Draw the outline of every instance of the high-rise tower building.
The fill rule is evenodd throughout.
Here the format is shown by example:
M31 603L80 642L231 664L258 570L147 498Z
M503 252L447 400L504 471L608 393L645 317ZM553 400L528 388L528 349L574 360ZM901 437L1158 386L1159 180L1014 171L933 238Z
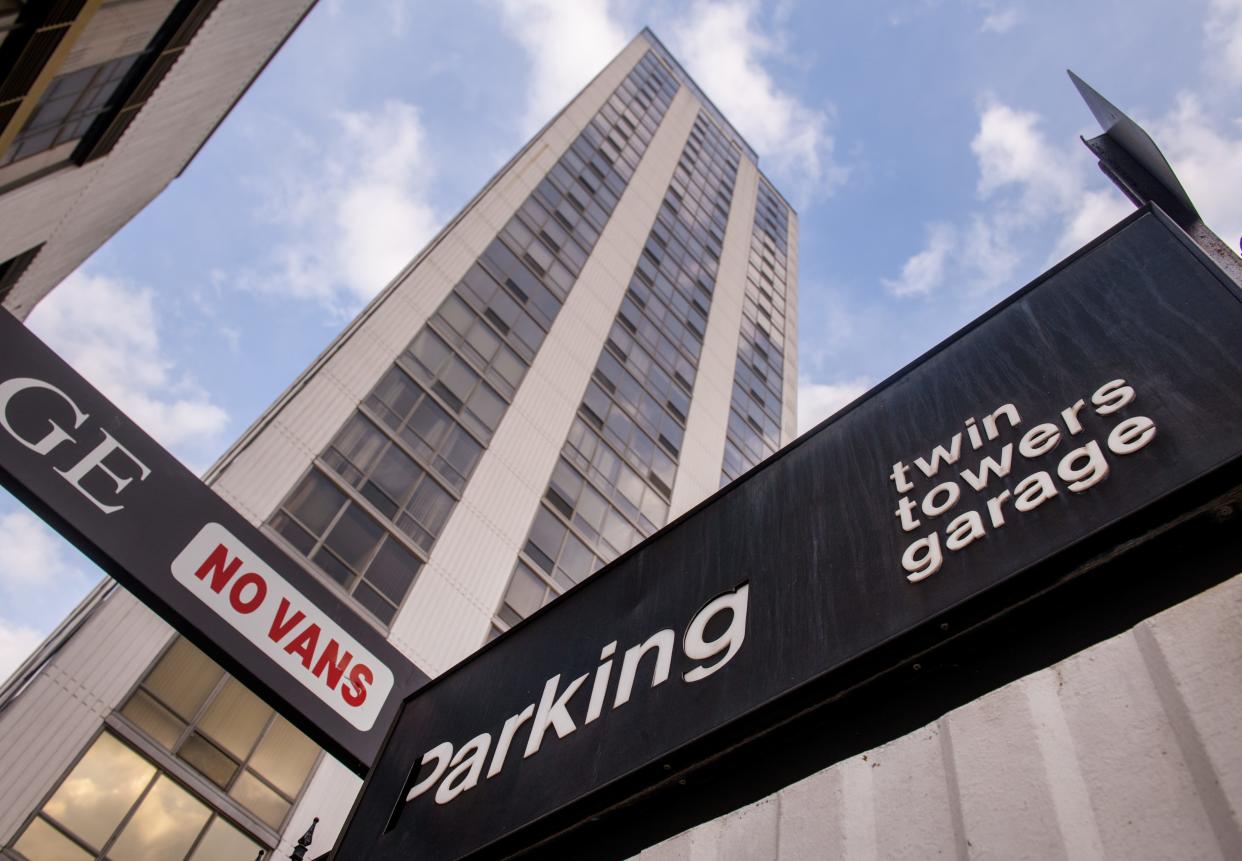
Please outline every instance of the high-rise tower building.
M252 426L206 476L216 491L327 583L430 676L442 672L767 456L794 435L797 228L793 210L758 169L756 155L650 31L643 32L518 153ZM104 585L85 602L0 694L0 844L16 858L246 859L265 847L286 854L313 817L320 817L314 853L331 844L360 782L124 592Z

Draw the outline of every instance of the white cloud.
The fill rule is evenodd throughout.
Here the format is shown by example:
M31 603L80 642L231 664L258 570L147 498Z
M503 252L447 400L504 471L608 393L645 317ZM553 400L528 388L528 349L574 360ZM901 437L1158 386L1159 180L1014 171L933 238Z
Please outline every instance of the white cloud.
M1165 154L1206 223L1236 252L1242 234L1242 196L1238 192L1238 178L1242 176L1242 118L1235 118L1226 132L1208 118L1196 96L1184 93L1179 96L1175 107L1165 118L1149 125L1152 136Z
M1021 21L1021 14L1018 8L1013 7L1002 9L988 9L980 26L980 32L987 33L1004 34L1009 32Z
M1007 190L1017 190L1023 217L1040 218L1073 204L1081 192L1083 184L1083 160L1074 158L1050 144L1039 127L1041 121L1038 114L1016 110L1003 104L992 102L985 107L980 117L979 129L970 146L979 164L978 193L985 199Z
M1233 84L1242 84L1242 0L1211 0L1204 26L1207 43L1205 54L1211 66L1218 75Z
M0 568L0 681L4 680L29 654L71 606L86 592L99 573L74 552L68 544L40 520L23 508L0 515L0 547L4 547L4 561Z
M773 26L765 29L759 20L759 5L753 0L697 0L686 10L673 5L673 18L661 22L662 31L666 25L670 47L692 77L762 157L765 171L792 187L826 194L846 178L846 170L834 160L829 110L809 106L778 85L766 64L781 54L782 38L773 28L788 17L788 9L772 12ZM497 0L507 30L527 54L533 71L525 118L526 132L532 132L554 116L627 42L627 34L638 27L616 8L628 9L627 4L611 4L606 0Z
M805 432L867 391L871 383L864 378L834 383L816 383L806 378L799 378L797 399L798 434Z
M952 225L944 223L934 223L928 226L928 241L924 250L909 258L903 267L900 277L896 279L882 279L885 288L897 296L927 295L940 285L944 279L946 258L956 245L956 232Z
M1107 188L1083 193L1079 203L1051 256L1059 261L1096 237L1134 211L1134 205L1111 185Z
M763 63L778 54L780 40L776 35L763 32L757 22L757 5L749 0L728 0L721 2L698 0L672 28L672 48L696 81L760 155L767 172L783 179L790 187L828 192L845 180L847 171L833 159L834 140L828 131L830 116L826 109L810 107L779 86Z
M897 296L925 295L950 278L960 294L972 300L1001 288L1015 289L1020 276L1033 275L1035 265L1047 266L1077 249L1133 211L1133 206L1117 191L1106 185L1093 169L1091 156L1074 141L1058 147L1046 139L1040 115L990 100L980 111L978 129L969 146L978 166L977 194L980 205L956 226L936 222L929 225L929 244L906 261L899 278L882 280L884 285ZM1048 256L1041 255L1036 241L1051 236Z
M0 515L0 547L4 547L4 560L0 568L0 583L6 588L43 587L62 584L68 581L84 579L86 575L67 557L64 540L33 515L23 509Z
M359 306L385 286L424 246L437 230L440 222L428 199L428 186L433 172L418 111L408 103L388 100L375 110L336 114L334 134L328 142L302 138L296 147L305 156L298 167L271 179L262 216L286 230L290 238L275 248L268 268L243 273L239 281L247 289L318 302L341 317L353 316Z
M38 631L25 625L16 625L0 620L0 682L6 680L39 645L45 636Z
M78 269L36 307L29 319L30 328L146 431L167 447L196 443L210 443L225 428L229 415L166 357L159 336L160 321L153 292L111 277L92 275Z
M625 29L609 13L607 0L500 0L500 6L506 27L527 53L532 64L532 73L524 120L525 132L532 133L546 123L622 49L627 41Z

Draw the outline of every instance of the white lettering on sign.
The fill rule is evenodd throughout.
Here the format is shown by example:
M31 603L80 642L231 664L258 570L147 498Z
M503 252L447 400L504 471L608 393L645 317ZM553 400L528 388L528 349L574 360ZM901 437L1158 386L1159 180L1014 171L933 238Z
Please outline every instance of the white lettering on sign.
M520 761L508 756L518 731L525 723L529 725L521 760L536 755L552 737L563 738L579 729L573 714L581 709L582 698L576 696L592 673L586 673L563 682L560 673L547 680L537 703L530 703L503 723L493 751L491 733L485 732L474 736L457 749L447 740L425 752L419 766L432 766L429 773L407 790L407 804L439 784L433 797L436 804L444 805L478 785L490 751L492 756L485 778L496 777L508 763ZM733 659L745 639L749 586L744 584L713 599L693 616L682 639L682 651L689 660L701 663L682 675L683 682L694 683L713 675ZM650 689L669 680L676 636L670 627L625 650L611 708L620 709L631 700L643 658L650 653ZM618 641L603 646L581 726L599 719L605 702ZM728 622L716 636L705 640L707 627L727 613Z
M1036 471L1022 478L1012 489L1002 487L1015 465L1015 442L1005 442L991 453L973 454L1005 434L1017 439L1017 455L1028 460L1048 454L1062 442L1085 432L1080 414L1091 411L1100 416L1109 416L1134 402L1136 390L1123 379L1114 379L1100 386L1087 400L1079 398L1051 421L1037 424L1021 433L1022 418L1014 404L1006 403L981 418L982 432L974 417L965 420L966 439L972 453L964 452L962 431L954 434L946 444L936 444L929 456L913 459L918 472L899 460L888 477L901 495L894 513L904 533L931 527L932 531L908 544L900 560L908 581L917 583L940 571L945 561L945 551L958 552L1008 524L1007 515L1029 513L1060 493L1049 469ZM1128 456L1146 447L1156 437L1156 424L1144 415L1124 419L1112 428L1103 445L1092 438L1064 453L1054 472L1071 494L1081 494L1105 480L1111 470L1104 450L1115 456ZM982 509L959 512L943 525L931 522L953 510L966 495L966 490L987 496ZM903 495L916 490L915 482L935 478L938 482L921 497ZM974 461L973 467L957 463L965 457Z
M39 440L26 439L15 430L10 421L9 411L14 397L23 392L40 389L52 392L63 401L72 417L74 430L79 429L89 418L65 392L47 382L33 378L18 377L0 383L0 426L22 445L39 455L46 456L63 443L77 444L76 440L52 418L48 419L49 431ZM126 459L138 469L137 479L142 482L150 473L150 469L105 430L100 429L104 439L69 469L55 471L105 514L111 514L124 508L119 504L111 505L100 500L83 486L82 481L94 470L108 476L115 488L114 494L118 494L131 484L133 477L120 476L105 462L105 458L114 453Z
M170 567L175 578L306 688L360 731L370 730L394 686L394 674L342 628L218 523L208 523L176 558Z

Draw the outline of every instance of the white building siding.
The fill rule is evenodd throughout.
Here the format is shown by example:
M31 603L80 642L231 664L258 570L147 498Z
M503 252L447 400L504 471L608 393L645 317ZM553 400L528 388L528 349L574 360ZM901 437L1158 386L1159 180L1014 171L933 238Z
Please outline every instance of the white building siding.
M738 811L689 830L638 855L645 861L701 860L743 857L793 859L1001 858L1232 859L1242 855L1242 575L1144 621L1129 631L968 703L919 730L811 776Z

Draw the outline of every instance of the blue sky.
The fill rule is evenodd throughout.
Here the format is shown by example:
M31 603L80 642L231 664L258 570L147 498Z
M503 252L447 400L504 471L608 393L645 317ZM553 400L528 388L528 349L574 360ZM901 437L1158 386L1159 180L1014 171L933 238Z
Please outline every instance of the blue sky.
M463 0L454 3L322 0L179 180L66 281L30 316L30 326L190 466L203 470L473 193L643 25L651 26L760 154L760 164L800 214L800 425L807 427L893 372L1119 219L1131 208L1101 175L1077 136L1098 133L1063 71L1070 67L1146 126L1167 153L1208 222L1236 249L1242 226L1242 0L1102 0L1093 4L980 0L638 2L634 0ZM0 537L8 562L0 577L0 677L10 671L99 577L99 572L9 497L0 499Z

